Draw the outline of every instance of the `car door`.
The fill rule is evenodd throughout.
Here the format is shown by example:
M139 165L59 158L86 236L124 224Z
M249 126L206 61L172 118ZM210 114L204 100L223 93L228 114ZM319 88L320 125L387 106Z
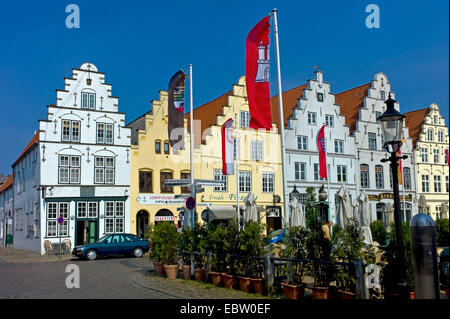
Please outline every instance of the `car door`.
M130 254L134 251L133 250L137 245L136 241L135 240L135 236L126 234L128 235L122 235L124 241L122 245L123 249L123 254Z
M107 255L109 254L110 244L112 241L112 235L108 235L104 240L99 243L95 245L95 247L100 255Z

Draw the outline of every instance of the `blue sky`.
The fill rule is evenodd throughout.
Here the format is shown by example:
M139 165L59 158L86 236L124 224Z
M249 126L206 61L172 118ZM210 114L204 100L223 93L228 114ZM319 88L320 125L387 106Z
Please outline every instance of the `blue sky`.
M46 118L46 105L56 102L56 89L63 89L63 77L70 77L72 68L77 68L85 61L93 62L106 76L106 82L112 84L113 95L119 97L119 110L126 113L126 123L149 110L151 99L158 99L158 90L166 90L170 78L180 67L187 72L189 63L194 64L194 104L198 106L229 90L245 72L245 39L251 28L274 7L278 8L278 17L283 91L298 86L313 76L312 67L318 64L324 72L325 81L330 82L334 94L370 81L376 73L382 71L388 76L403 113L438 103L448 123L449 95L449 4L447 0L419 1L385 1L377 0L361 1L203 1L58 1L10 1L2 3L0 13L0 137L0 172L11 173L10 166L38 128L37 120ZM80 6L81 24L79 29L66 29L66 6L72 2ZM380 6L380 29L366 29L366 6L372 3ZM277 91L275 73L273 69L272 93Z

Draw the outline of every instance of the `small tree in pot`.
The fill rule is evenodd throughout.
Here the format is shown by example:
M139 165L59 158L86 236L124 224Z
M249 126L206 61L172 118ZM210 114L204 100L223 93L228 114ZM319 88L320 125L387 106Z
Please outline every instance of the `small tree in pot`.
M210 269L209 274L211 278L213 285L218 286L222 286L223 280L221 273L227 269L225 269L224 256L223 258L224 251L225 229L219 225L208 224L207 241L209 243L210 253L211 253L209 261Z
M194 250L193 229L187 228L182 231L179 242L178 248L178 252L179 256L181 256L183 264L182 268L183 270L183 275L186 280L189 280L191 276L191 256Z
M227 265L227 269L221 274L224 280L224 286L229 289L233 288L237 281L236 282L235 272L237 264L235 258L234 260L231 256L239 253L239 231L238 224L236 219L230 219L225 230L225 236L223 245L224 251L226 255L225 260Z
M162 260L162 254L160 245L160 241L154 238L154 225L153 224L149 226L149 230L146 234L146 238L149 240L150 246L149 254L149 258L153 263L154 268L157 275L164 275L164 270Z
M305 244L308 233L305 227L300 226L296 227L289 227L283 240L285 247L281 252L281 257L292 259L305 259L307 254ZM295 262L296 263L289 262L287 266L287 280L282 284L286 299L297 299L302 298L304 294L305 284L303 283L304 269L304 264Z
M332 242L335 246L333 253L333 257L339 262L352 264L355 260L362 258L362 249L364 246L364 238L358 222L355 218L347 218L344 229L335 228L333 233ZM337 285L340 289L338 292L342 299L355 298L355 287L356 281L352 269L347 267L338 267L336 273L336 281Z
M162 222L155 225L154 230L152 236L152 246L154 246L161 260L164 265L164 269L168 278L170 279L174 279L177 277L178 269L178 253L179 241L180 235L176 227L173 223L167 222Z

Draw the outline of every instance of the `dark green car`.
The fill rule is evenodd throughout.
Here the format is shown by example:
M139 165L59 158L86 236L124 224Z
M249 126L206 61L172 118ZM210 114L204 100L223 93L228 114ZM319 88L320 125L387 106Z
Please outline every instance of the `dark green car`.
M82 259L94 260L100 256L107 256L130 255L138 258L144 256L142 255L149 251L149 240L142 239L133 234L125 234L121 233L119 234L111 234L102 237L93 243L74 247L72 255Z

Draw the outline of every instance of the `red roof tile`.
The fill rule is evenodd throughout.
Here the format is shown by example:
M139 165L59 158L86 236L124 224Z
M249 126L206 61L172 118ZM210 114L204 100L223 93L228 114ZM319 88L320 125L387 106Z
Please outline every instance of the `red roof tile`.
M403 114L406 116L405 121L405 126L408 127L409 132L409 136L412 138L413 142L413 146L415 149L416 145L416 144L420 137L420 133L422 133L422 126L425 120L426 115L430 112L430 110L427 106L427 108L405 113Z
M0 193L1 193L9 188L13 185L13 174L10 174L7 178L5 182L0 187Z
M39 142L39 132L38 130L25 148L21 153L14 163L13 162L12 166L16 166L15 165L28 150L33 146Z
M283 92L282 96L283 100L283 107L284 127L287 127L288 118L292 117L293 113L293 109L298 106L298 99L302 98L303 94L303 90L307 88L307 83L302 85L294 88L287 91ZM279 104L279 94L271 98L272 122L276 123L278 129L280 127Z

